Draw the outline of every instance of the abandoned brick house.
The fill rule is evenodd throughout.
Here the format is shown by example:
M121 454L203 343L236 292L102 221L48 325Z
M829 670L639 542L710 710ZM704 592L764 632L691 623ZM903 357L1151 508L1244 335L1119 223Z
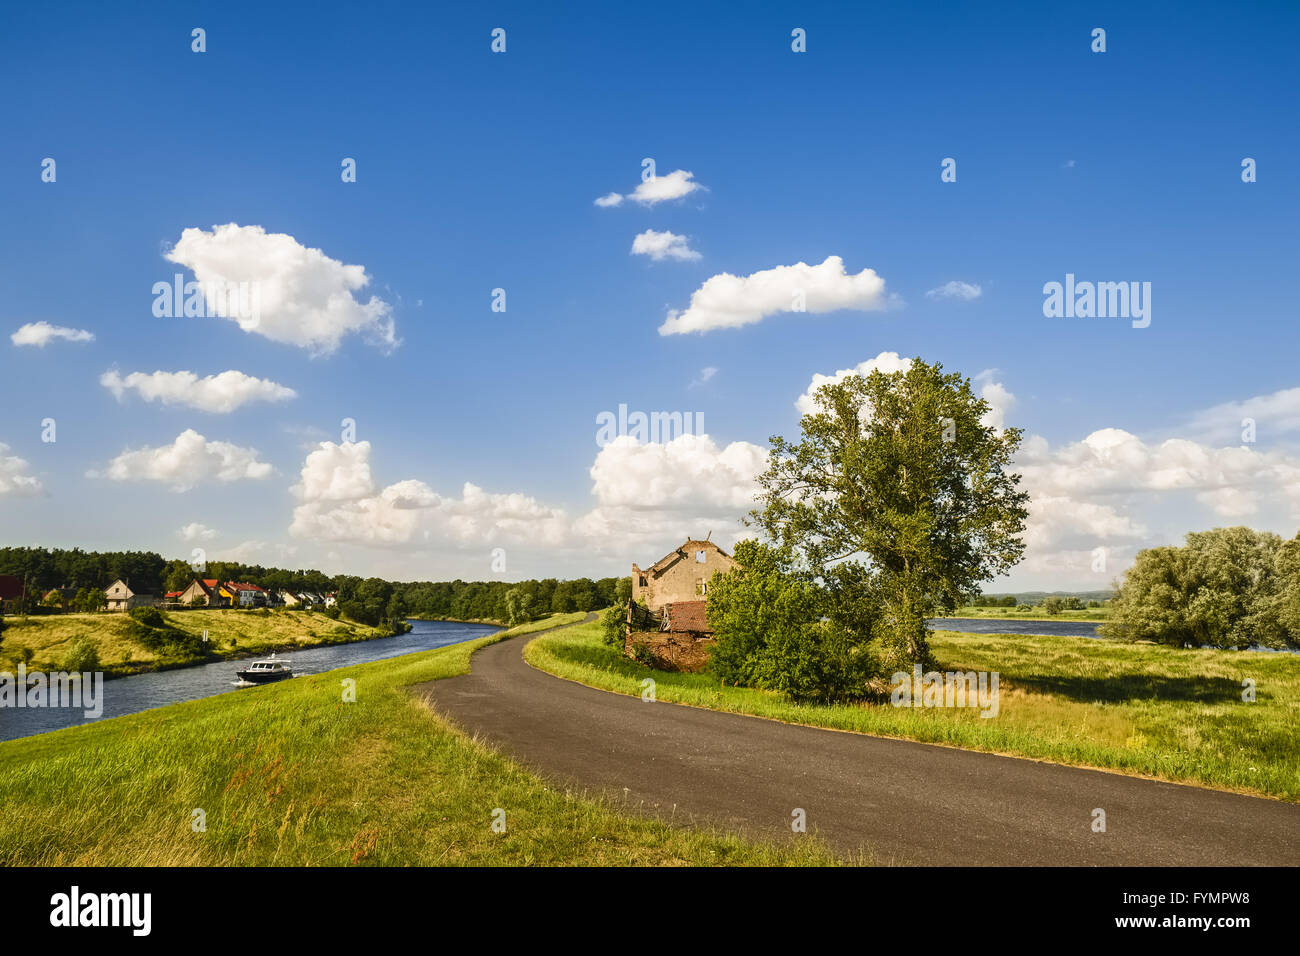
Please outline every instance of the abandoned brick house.
M713 635L705 617L709 583L716 572L726 572L734 566L734 559L709 540L689 540L648 568L632 567L632 602L629 608L625 652L631 657L635 645L644 645L663 667L684 671L699 670L707 661Z

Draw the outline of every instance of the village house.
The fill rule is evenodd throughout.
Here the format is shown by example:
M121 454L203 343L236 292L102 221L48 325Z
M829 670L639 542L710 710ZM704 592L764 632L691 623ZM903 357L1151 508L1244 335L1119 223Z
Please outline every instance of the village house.
M77 588L62 587L49 590L42 596L41 603L47 607L57 607L66 612L73 607L77 594Z
M14 613L24 594L24 586L23 579L14 575L0 575L0 613Z
M178 603L185 607L197 606L196 602L208 607L228 607L230 602L220 594L219 583L218 579L194 579L189 586L179 593L177 599Z
M240 582L226 582L221 588L220 593L231 600L231 606L237 606L242 608L253 607L266 607L269 603L267 592L262 588L256 585Z
M107 611L127 611L136 607L156 606L158 599L154 594L133 591L125 581L118 579L104 591L107 603Z
M664 668L686 671L698 670L706 663L713 638L706 616L709 586L714 574L727 572L736 565L733 558L706 538L702 540L690 539L647 569L632 565L632 601L629 607L625 653L633 657L636 645L642 645Z

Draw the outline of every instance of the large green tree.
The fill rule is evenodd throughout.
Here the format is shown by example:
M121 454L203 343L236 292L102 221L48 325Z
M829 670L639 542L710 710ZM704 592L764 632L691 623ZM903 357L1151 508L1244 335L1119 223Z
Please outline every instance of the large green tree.
M1186 534L1185 545L1140 550L1111 605L1110 619L1101 629L1102 635L1131 640L1146 640L1176 646L1246 648L1256 644L1271 647L1297 646L1300 641L1300 540L1285 542L1277 535L1240 526Z
M969 380L917 359L905 371L851 375L817 389L814 410L802 417L799 442L773 437L768 469L761 477L760 507L751 515L773 541L800 558L805 567L824 581L833 599L828 616L861 641L874 621L886 668L930 663L926 618L955 608L982 583L1010 570L1022 557L1027 496L1009 465L1022 436L1018 428L997 429L990 421L990 405L973 393Z

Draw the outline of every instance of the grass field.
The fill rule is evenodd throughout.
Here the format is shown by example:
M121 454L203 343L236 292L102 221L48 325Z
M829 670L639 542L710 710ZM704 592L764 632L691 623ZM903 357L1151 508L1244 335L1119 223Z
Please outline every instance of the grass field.
M496 753L453 730L405 689L411 684L466 673L472 650L502 635L338 670L0 744L0 865L548 865L831 864L837 861L820 843L803 837L781 846L750 843L726 835L677 828L605 801L559 792ZM356 703L342 702L342 679L356 679ZM496 809L504 810L505 833L492 830ZM196 811L204 811L206 830L195 831Z
M1108 620L1109 611L1107 607L1058 612L1055 616L1050 614L1039 605L1028 611L1019 611L1014 608L1000 608L964 606L956 610L950 617L968 618L1030 620L1103 622Z
M528 662L541 669L606 690L639 696L643 678L653 675L658 699L800 723L1048 760L1300 801L1300 655L1190 650L1077 638L935 632L932 648L945 670L997 671L1000 676L999 716L985 720L973 709L944 708L912 709L880 704L816 706L794 704L771 692L723 686L710 675L649 671L601 643L598 624L535 638L524 651ZM1242 702L1243 679L1256 681L1256 703Z
M59 671L72 641L84 635L98 644L101 669L109 677L198 662L205 658L165 649L154 651L145 647L130 637L131 619L124 613L72 613L6 619L0 657L11 659L20 648L29 647L35 653L28 670ZM333 620L322 613L279 609L237 610L202 609L166 613L168 623L186 634L200 636L207 629L212 656L229 658L388 636L387 628L375 628L345 620Z

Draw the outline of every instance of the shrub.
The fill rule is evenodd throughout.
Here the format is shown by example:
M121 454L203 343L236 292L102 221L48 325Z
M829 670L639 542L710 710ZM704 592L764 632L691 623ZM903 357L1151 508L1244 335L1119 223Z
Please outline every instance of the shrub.
M141 607L129 610L128 636L146 649L157 652L167 652L190 656L201 656L205 650L201 637L185 633L175 628L157 608Z
M365 625L374 626L380 622L380 616L378 612L369 608L358 600L352 600L342 604L341 608L343 615L352 620Z
M156 628L167 627L166 619L160 610L154 607L145 606L131 609L128 613L131 618L149 627Z
M63 662L63 670L70 672L94 672L100 669L98 647L95 641L87 637L83 636L73 640Z
M736 548L737 567L712 579L707 617L717 639L710 656L710 670L727 683L776 690L798 701L827 702L863 699L880 683L882 663L868 647L869 629L852 629L840 623L843 610L837 606L837 596L791 569L787 554L754 541L741 541Z
M604 643L621 651L625 644L627 628L626 624L627 618L628 605L623 602L619 602L606 609L600 619L602 639Z

